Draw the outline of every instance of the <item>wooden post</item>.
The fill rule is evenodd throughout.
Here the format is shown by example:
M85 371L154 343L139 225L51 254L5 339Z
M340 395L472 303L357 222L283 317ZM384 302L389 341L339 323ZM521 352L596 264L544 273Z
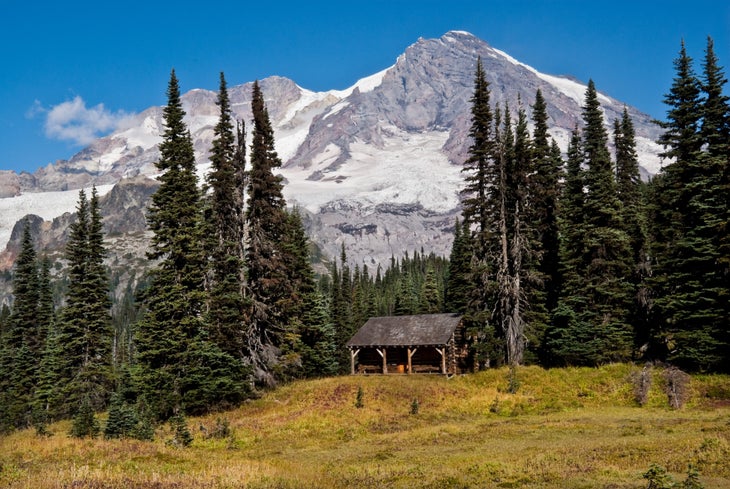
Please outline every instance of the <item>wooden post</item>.
M436 348L436 349L441 355L441 372L442 374L446 374L446 348L440 349L441 348Z
M412 358L415 353L417 349L417 348L412 349L409 347L407 351L408 359L407 372L408 374L412 374Z
M360 350L361 349L353 350L351 348L351 374L354 375L355 373L355 359L358 354Z
M384 346L382 350L378 348L376 350L381 356L383 360L382 371L383 375L388 373L387 364L386 349Z

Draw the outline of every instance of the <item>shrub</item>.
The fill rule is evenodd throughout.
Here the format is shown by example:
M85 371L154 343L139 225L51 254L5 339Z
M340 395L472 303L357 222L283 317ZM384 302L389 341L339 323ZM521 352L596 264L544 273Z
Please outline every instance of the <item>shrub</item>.
M205 438L208 439L214 438L217 439L222 439L230 437L232 434L230 427L230 423L227 418L216 418L215 426L209 430L205 430Z
M489 410L491 413L498 414L501 412L500 404L498 396L497 398L496 396L490 406Z
M356 398L355 407L359 409L364 407L364 404L363 399L364 395L362 387L358 387L358 392L357 390Z
M651 366L647 363L641 371L633 371L630 378L633 388L633 393L635 401L641 406L645 406L648 401L652 382L651 370Z
M690 376L676 367L671 366L666 368L663 375L665 380L665 392L668 397L669 404L672 409L681 409L689 398L689 390Z
M687 478L681 483L675 482L671 476L667 472L665 468L656 464L652 464L649 469L643 476L649 483L646 489L705 489L699 479L699 471L691 464L688 465Z

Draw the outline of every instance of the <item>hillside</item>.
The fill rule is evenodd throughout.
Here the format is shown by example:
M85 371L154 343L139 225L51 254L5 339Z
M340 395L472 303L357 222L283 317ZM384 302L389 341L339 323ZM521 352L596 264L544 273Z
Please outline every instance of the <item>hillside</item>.
M508 370L500 369L448 379L440 376L352 376L297 382L272 391L234 411L188 420L195 439L190 449L175 448L165 443L171 436L168 429L158 429L155 442L78 440L67 437L69 422L51 425L52 438L39 437L26 430L0 439L0 486L10 488L72 487L77 488L359 488L372 487L413 488L513 487L528 488L644 488L648 484L642 477L653 462L667 468L675 480L682 481L689 462L697 466L704 488L730 488L730 423L730 378L726 376L694 376L690 385L691 398L682 410L670 410L664 393L662 371L655 368L648 403L640 408L633 399L630 375L639 368L626 365L613 365L595 369L561 369L519 368L517 394L508 394ZM224 421L229 423L230 435L223 438L207 437ZM358 389L362 389L363 408L354 407ZM418 399L418 414L413 414L413 399Z

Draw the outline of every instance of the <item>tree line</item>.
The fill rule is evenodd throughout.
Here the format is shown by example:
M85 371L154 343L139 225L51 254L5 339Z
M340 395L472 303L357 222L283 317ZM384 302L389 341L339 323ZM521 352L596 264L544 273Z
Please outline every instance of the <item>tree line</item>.
M640 178L634 129L626 107L620 120L613 121L613 158L609 149L609 137L594 82L589 80L582 112L582 124L574 129L565 159L548 133L546 103L538 89L531 114L534 130L529 134L527 113L520 102L515 114L509 106L491 107L489 87L480 59L477 63L472 101L469 155L464 165L465 184L462 190L463 221L457 225L451 256L447 290L447 308L463 313L474 341L474 365L538 363L546 366L595 365L619 361L653 360L669 362L688 370L727 371L730 366L730 289L730 253L728 249L728 160L730 156L730 105L722 90L726 80L714 52L712 38L708 38L701 77L695 74L683 42L675 63L676 75L665 99L668 120L660 122L663 169L646 184Z
M729 369L728 284L728 169L730 125L729 99L722 92L725 80L709 38L701 77L696 76L683 44L675 64L677 75L665 100L669 108L661 140L666 165L648 184L640 180L634 129L627 110L613 124L613 156L594 81L588 83L581 126L575 128L565 157L549 134L546 100L538 90L529 117L525 107L493 107L481 59L477 63L471 109L470 148L464 167L461 220L455 222L453 247L448 259L419 251L392 258L388 268L350 267L344 247L327 274L315 275L310 259L310 246L297 209L287 209L271 123L258 82L251 89L252 128L248 148L245 122L233 120L225 77L221 72L217 103L220 113L211 148L211 172L199 183L191 137L185 123L177 76L171 71L158 169L160 185L148 210L148 225L153 234L148 255L151 269L140 287L113 304L110 298L98 194L81 191L66 250L67 285L59 308L55 306L49 261L35 250L27 220L13 278L14 305L0 311L0 431L33 425L41 433L49 421L74 417L74 433L79 436L99 432L93 413L109 408L105 436L151 437L153 424L194 414L233 407L265 387L296 378L333 375L345 372L349 362L344 344L370 316L457 312L464 315L475 369L503 364L594 365L615 361L662 360L693 370L723 371Z

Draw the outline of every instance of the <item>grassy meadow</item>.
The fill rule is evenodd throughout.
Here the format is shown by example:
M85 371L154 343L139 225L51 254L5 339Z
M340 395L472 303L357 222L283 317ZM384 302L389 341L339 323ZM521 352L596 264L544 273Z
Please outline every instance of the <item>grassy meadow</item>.
M195 441L187 448L177 448L168 442L173 437L168 425L158 428L154 442L69 438L70 421L50 425L51 437L43 437L28 429L0 438L0 488L154 488L165 489L222 488L646 488L647 482L642 476L653 462L666 468L678 483L684 480L689 462L697 467L704 488L730 488L730 376L692 376L689 399L682 409L670 409L664 390L665 383L660 369L654 369L647 403L642 407L635 401L630 374L639 368L628 365L611 365L596 369L578 368L545 370L534 366L517 369L517 392L509 394L509 370L501 369L450 378L433 375L409 376L350 376L297 382L281 387L233 411L187 420ZM222 437L210 436L226 422L230 432ZM362 407L355 407L358 389L362 390Z

